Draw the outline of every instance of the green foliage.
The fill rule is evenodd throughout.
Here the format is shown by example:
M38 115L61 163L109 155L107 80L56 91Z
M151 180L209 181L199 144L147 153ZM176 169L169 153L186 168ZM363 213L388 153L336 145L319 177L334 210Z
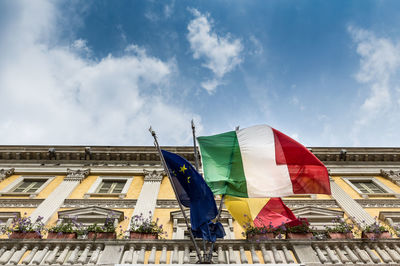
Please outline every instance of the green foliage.
M77 223L76 218L74 219L64 219L61 224L58 224L54 226L49 228L48 231L54 233L77 233L78 235L82 234L82 225Z
M325 228L327 232L336 233L351 233L354 228L353 224L347 222L339 217L337 217L331 221L335 224L333 227L325 227Z

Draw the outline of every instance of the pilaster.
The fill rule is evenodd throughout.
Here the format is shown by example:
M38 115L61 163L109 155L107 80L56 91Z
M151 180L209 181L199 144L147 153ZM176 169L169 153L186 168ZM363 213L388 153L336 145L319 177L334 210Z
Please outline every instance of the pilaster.
M35 210L30 217L34 222L39 216L44 217L42 221L46 224L52 216L62 205L64 201L72 192L79 184L82 180L88 176L90 172L90 169L84 169L86 170L81 169L75 170L67 169L67 175L64 179L53 191Z
M136 204L132 217L136 215L142 215L146 218L151 218L154 213L155 207L156 207L157 199L161 183L164 176L164 171L150 171L144 170L144 183Z

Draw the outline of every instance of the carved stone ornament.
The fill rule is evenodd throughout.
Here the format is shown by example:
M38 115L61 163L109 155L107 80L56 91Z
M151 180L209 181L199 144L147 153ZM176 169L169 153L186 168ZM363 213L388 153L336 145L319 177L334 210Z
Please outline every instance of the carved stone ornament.
M147 182L161 182L164 176L164 171L155 171L157 170L149 171L144 169L143 171L144 175L144 181Z
M15 168L12 168L8 169L0 169L0 181L1 181L14 174Z
M381 175L385 178L400 186L400 170L395 171L391 170L388 171L386 170L381 169Z
M78 170L67 169L67 175L65 179L63 180L68 181L78 181L80 182L88 176L90 172L90 169L76 169Z

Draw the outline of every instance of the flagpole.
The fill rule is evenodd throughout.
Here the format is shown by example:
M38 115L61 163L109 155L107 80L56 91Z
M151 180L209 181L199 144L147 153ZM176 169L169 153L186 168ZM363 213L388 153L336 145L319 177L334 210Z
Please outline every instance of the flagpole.
M172 180L169 170L167 166L164 158L161 151L157 138L155 131L154 132L150 126L149 130L152 135L154 139L154 143L158 152L165 171L168 177L175 194L179 206L182 213L192 241L196 250L196 253L200 263L201 261L202 263L201 255L190 226L189 225L187 217L185 213L181 202L177 194L176 188L174 183Z
M196 138L195 131L195 127L193 119L192 118L191 123L193 139L193 146L194 150L195 164L196 169L199 173L199 168L198 153L196 145Z

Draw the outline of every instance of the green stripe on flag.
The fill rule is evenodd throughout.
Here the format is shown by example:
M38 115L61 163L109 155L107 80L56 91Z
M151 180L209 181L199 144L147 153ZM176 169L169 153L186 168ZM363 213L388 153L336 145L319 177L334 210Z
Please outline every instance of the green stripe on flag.
M247 190L246 180L243 168L242 159L237 136L235 131L229 132L212 136L202 137L197 138L200 147L200 151L202 159L205 180L215 195L230 195L240 197L248 197Z

